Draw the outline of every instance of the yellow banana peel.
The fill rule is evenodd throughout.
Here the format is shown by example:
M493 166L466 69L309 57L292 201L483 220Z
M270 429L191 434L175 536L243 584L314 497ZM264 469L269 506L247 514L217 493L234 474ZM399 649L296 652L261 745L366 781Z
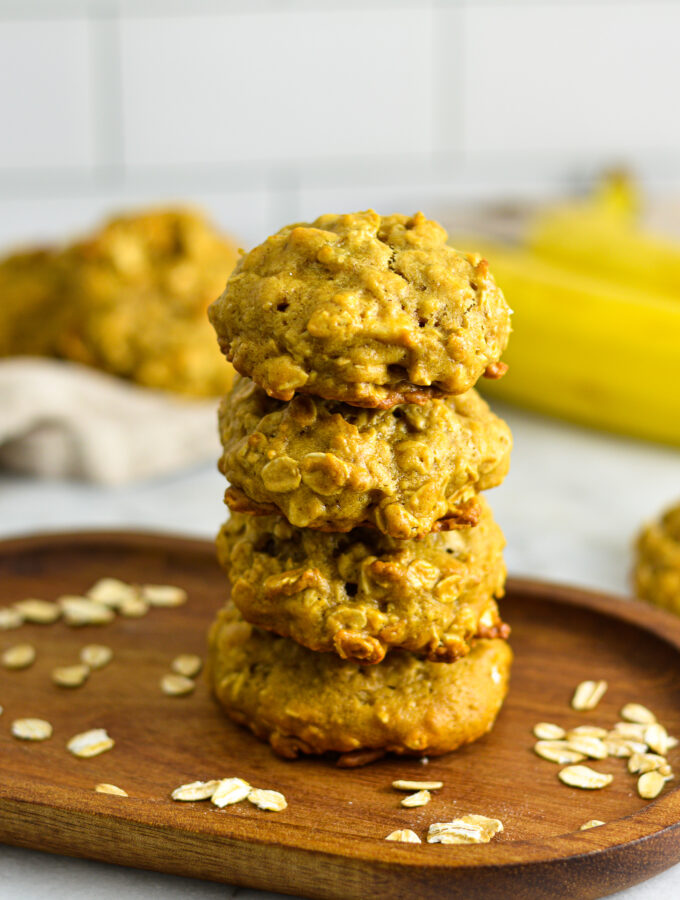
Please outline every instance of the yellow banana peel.
M530 226L526 241L527 247L539 256L549 261L590 274L624 282L645 291L670 293L680 301L680 243L648 232L639 226L637 216L639 204L636 186L626 174L612 173L600 181L588 199L555 207L542 212Z
M680 299L660 291L642 290L622 280L600 277L549 262L529 250L509 248L472 237L454 237L454 246L473 249L488 258L491 270L515 312L511 340L503 359L510 365L507 375L495 383L483 379L478 386L489 394L544 412L585 424L680 446Z
M545 213L539 218L529 232L527 244L534 253L548 261L636 286L642 290L666 292L672 295L680 302L680 245L668 239L649 234L629 223L608 215L586 209L563 209Z

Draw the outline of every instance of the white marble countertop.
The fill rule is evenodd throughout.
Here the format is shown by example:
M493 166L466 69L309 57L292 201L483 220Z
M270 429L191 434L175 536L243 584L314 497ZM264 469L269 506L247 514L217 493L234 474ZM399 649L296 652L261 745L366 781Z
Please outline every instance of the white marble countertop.
M512 470L505 484L488 496L508 539L507 559L510 572L627 594L631 559L631 542L641 522L680 496L680 455L678 451L595 433L497 406L513 429L515 443ZM212 538L224 515L221 499L225 485L212 464L167 478L114 490L79 484L40 482L0 475L0 537L44 530L114 527L161 529ZM271 900L275 895L33 852L0 846L0 898L75 900L88 897L107 900L129 897L187 898L238 897L248 900ZM616 895L619 900L669 900L680 896L680 870L680 865L649 881Z

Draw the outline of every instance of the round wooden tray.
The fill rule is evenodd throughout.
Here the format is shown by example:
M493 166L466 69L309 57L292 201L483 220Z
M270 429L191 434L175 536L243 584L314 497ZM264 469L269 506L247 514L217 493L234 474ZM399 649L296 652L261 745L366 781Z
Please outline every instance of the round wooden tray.
M0 841L43 850L312 897L362 900L373 895L400 898L597 898L645 879L680 860L680 795L677 781L670 782L654 803L641 800L621 758L592 763L593 767L616 775L610 787L594 793L569 789L557 780L558 767L533 754L532 726L541 719L569 726L590 722L612 726L623 703L638 700L653 709L672 734L680 735L680 622L669 615L637 603L527 580L511 580L501 608L513 628L511 641L516 655L510 694L493 732L471 747L428 763L391 758L362 769L340 770L329 760L281 761L247 732L225 721L201 681L192 697L170 698L161 694L158 681L177 652L204 652L206 628L227 592L210 543L160 535L120 533L34 536L0 543L0 606L31 595L49 599L86 590L99 576L110 575L137 582L172 582L188 588L190 601L176 610L153 610L143 619L119 619L108 627L27 626L0 634L0 650L23 639L34 643L39 653L33 668L1 673L0 701L6 710L0 719ZM180 804L169 800L170 790L185 782L234 775L284 792L290 805L283 813L264 813L245 803L219 811L208 803ZM501 818L506 830L487 845L450 846L395 844L382 839L392 830L408 826L424 837L428 824L471 812ZM114 661L75 692L56 688L48 677L52 666L76 661L79 648L90 641L107 642L115 651ZM426 807L404 810L390 784L395 778L442 780L445 786ZM90 760L76 759L64 747L73 733L105 726L117 744L112 751ZM54 738L42 744L21 743L10 736L10 721L23 716L43 716L54 724ZM606 679L611 687L594 713L576 713L568 705L575 685L584 679ZM111 782L129 791L128 799L94 793L97 782ZM581 833L578 826L593 817L606 825ZM680 772L680 746L668 755Z

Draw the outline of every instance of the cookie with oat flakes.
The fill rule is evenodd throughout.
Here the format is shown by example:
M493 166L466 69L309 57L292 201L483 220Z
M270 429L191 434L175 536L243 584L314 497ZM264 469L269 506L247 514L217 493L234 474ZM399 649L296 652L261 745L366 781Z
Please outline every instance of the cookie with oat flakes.
M330 531L347 531L361 524L370 524L392 537L405 540L439 529L475 524L479 511L475 493L499 485L508 471L512 441L509 428L474 390L447 399L433 399L422 405L404 404L385 410L370 410L299 394L289 404L271 398L251 381L237 376L232 390L221 402L219 420L223 452L219 466L231 485L224 498L232 509L255 514L281 513L295 526Z
M261 740L268 741L277 754L291 759L301 754L352 754L367 750L367 761L384 752L417 756L434 756L449 752L486 734L492 728L507 691L512 653L505 640L480 640L467 656L450 666L421 659L406 651L394 651L378 666L363 666L327 653L315 653L294 642L261 630L245 622L232 604L228 604L219 614L210 631L207 677L218 701L230 719L247 727Z
M224 353L240 373L253 379L273 397L286 401L301 392L369 408L386 408L405 402L421 403L437 396L464 393L484 374L498 378L506 368L499 362L510 334L510 309L481 256L458 251L447 244L447 231L421 214L381 216L370 210L353 214L321 216L313 222L287 225L241 259L221 296L210 307L209 314Z
M396 541L371 528L359 528L345 534L327 534L294 527L281 517L252 517L234 513L221 530L217 540L218 557L232 584L232 600L247 621L292 639L315 651L335 652L339 657L365 663L378 663L394 648L407 649L434 661L452 662L468 654L477 637L506 637L510 629L500 621L495 599L502 596L504 588L503 536L485 503L480 523L474 528L452 532L431 534L418 541Z

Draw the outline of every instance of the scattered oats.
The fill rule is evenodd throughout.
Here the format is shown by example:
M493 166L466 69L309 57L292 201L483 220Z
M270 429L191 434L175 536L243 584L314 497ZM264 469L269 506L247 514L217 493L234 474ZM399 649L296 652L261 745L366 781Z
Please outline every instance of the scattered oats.
M656 754L648 753L632 753L628 761L627 767L630 774L641 774L658 769L667 764L664 757Z
M644 743L625 738L619 735L615 735L607 737L604 741L605 746L609 755L613 757L621 758L630 757L634 753L638 753L642 754L647 752L647 745Z
M628 722L646 725L655 723L657 721L656 717L649 709L642 705L637 703L628 703L621 709L620 714L623 719Z
M535 725L533 729L534 736L540 740L546 740L550 741L555 740L562 740L565 736L565 730L556 724L544 722L540 722Z
M185 603L187 599L187 592L182 588L170 585L143 585L141 588L141 597L153 607L176 607Z
M434 823L428 828L427 843L456 844L487 843L490 839L479 826L465 822L461 818L447 823Z
M1 658L4 666L9 669L24 669L32 665L36 658L36 651L32 644L22 643L13 646L4 651Z
M567 741L538 741L534 746L534 752L542 758L561 765L577 763L587 758L585 755L574 750L570 749Z
M171 795L172 799L178 801L191 802L211 799L217 788L220 783L219 779L205 782L197 781L183 785L173 790Z
M652 751L664 756L666 755L668 748L668 735L665 728L657 723L648 725L644 734L644 741Z
M82 663L69 666L57 667L52 670L52 681L60 687L75 688L84 684L90 676L90 670L88 666Z
M608 751L604 743L599 738L584 736L575 736L568 741L568 748L587 757L594 759L605 759L608 755Z
M91 669L100 669L106 666L110 662L113 657L113 652L110 647L99 644L90 644L83 647L80 652L80 661Z
M163 693L169 696L182 696L190 694L195 688L195 682L191 679L181 675L170 673L163 676L160 683Z
M18 611L25 621L34 624L51 624L57 621L61 615L62 611L58 604L50 601L31 598L16 602L12 605Z
M131 618L140 618L144 616L148 613L150 608L148 603L138 596L128 598L122 602L117 611L122 617Z
M220 780L211 797L211 802L216 806L220 808L240 802L248 798L252 790L251 785L247 782L240 778L235 777Z
M102 625L110 623L115 617L113 610L106 606L85 597L73 595L64 595L57 600L63 612L65 624L76 627L91 625Z
M609 733L608 737L622 737L640 742L644 742L644 734L647 726L643 724L626 722L618 722L614 725L614 729Z
M466 815L450 822L433 823L429 828L427 838L428 843L456 844L483 843L488 843L495 834L503 830L503 824L498 820L476 815Z
M128 797L128 793L115 785L106 783L101 783L96 785L95 790L98 793L113 795L117 796Z
M645 799L653 799L659 795L665 783L665 777L656 770L652 770L644 773L639 778L637 784L638 795Z
M498 819L492 818L477 814L468 814L462 817L463 821L474 823L481 827L493 837L496 834L504 831L503 823Z
M136 600L138 597L138 590L131 585L118 579L110 577L105 577L100 579L87 591L86 596L90 599L113 609L118 609L127 602Z
M48 721L37 718L16 719L12 724L11 729L12 735L19 739L30 741L43 741L51 738L53 731L52 725Z
M580 830L586 830L606 824L604 821L600 820L592 819L580 826Z
M568 740L573 738L588 737L598 738L601 739L607 737L608 733L607 729L591 725L581 725L569 730L566 736Z
M384 840L390 841L412 843L421 843L420 837L413 831L409 829L402 829L391 832Z
M171 668L174 673L190 678L194 678L200 671L203 664L200 656L193 654L180 654L171 662Z
M668 763L663 763L658 769L659 773L667 780L671 780L674 778L674 774L672 768Z
M110 738L105 729L100 728L77 734L69 740L67 746L68 750L76 756L83 758L91 758L111 749L114 745L114 740Z
M579 684L575 690L571 704L574 709L578 711L589 711L595 709L607 690L608 686L607 681L585 681Z
M431 782L421 781L398 780L392 782L392 787L397 790L406 791L413 791L426 790L433 791L441 789L443 786L443 782L439 781L429 781Z
M4 711L4 709L0 704L0 715L2 715Z
M23 623L23 616L15 608L0 608L0 631L14 629L20 627Z
M283 794L278 791L258 789L255 788L250 790L247 796L248 800L259 808L268 811L281 811L287 807L287 802Z
M571 765L561 770L558 774L559 779L565 784L572 787L590 790L600 789L610 784L613 779L612 775L598 772L587 766L579 765Z
M678 739L674 737L668 735L667 740L667 748L670 749L674 748L678 746Z
M401 806L409 808L413 808L426 805L431 800L431 793L427 790L422 790L407 796L401 800Z

